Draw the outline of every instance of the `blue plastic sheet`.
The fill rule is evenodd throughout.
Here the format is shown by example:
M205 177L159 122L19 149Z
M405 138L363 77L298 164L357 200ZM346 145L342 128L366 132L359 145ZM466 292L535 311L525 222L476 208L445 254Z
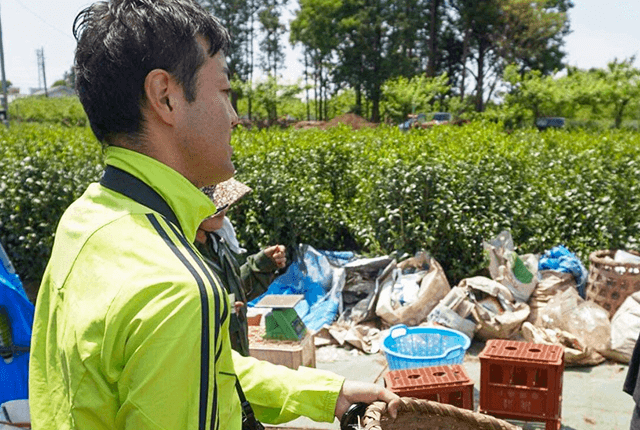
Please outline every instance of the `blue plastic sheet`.
M264 294L248 303L251 308L265 296L272 294L303 294L305 298L294 307L296 311L308 329L315 332L326 324L330 324L335 319L339 309L341 300L341 290L332 291L334 280L334 270L340 270L340 266L346 264L354 258L354 254L350 252L319 251L308 245L300 245L302 259L292 263L284 274L275 279Z
M588 275L588 272L580 260L572 252L562 245L559 245L549 250L539 259L538 270L554 270L566 273L571 273L575 278L579 295L583 298L585 298L586 294L585 288Z
M0 244L0 277L10 284L14 289L24 296L24 298L27 298L26 292L24 290L21 282L19 276L15 272L15 270L8 256L1 243Z
M30 347L34 311L34 306L28 299L18 276L14 272L5 253L0 265L0 307L8 316L11 329L12 342L14 346ZM7 363L0 356L0 404L10 400L23 399L28 399L28 378L29 352L15 352L11 362Z

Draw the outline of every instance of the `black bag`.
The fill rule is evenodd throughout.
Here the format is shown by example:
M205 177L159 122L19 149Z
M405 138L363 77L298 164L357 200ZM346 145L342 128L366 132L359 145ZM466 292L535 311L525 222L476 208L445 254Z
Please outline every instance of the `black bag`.
M264 426L256 419L252 408L249 402L247 401L239 382L239 380L236 376L236 388L241 402L242 410L242 430L265 430Z

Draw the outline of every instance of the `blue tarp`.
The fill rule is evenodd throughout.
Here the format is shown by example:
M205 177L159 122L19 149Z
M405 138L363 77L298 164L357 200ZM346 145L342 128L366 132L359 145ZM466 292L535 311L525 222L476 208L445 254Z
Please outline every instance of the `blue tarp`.
M307 328L312 331L317 331L326 324L330 324L335 319L339 309L341 300L341 288L335 288L337 279L344 270L339 267L345 264L354 258L354 254L350 252L319 251L308 245L300 245L302 260L293 262L284 274L276 278L265 293L247 304L252 307L266 295L275 294L304 294L304 299L297 304L295 309Z
M562 245L559 245L545 252L545 253L540 259L538 265L538 270L554 270L566 273L571 273L575 278L579 295L583 298L585 298L586 292L585 290L588 272L580 260L572 252Z
M34 316L34 306L28 299L18 275L14 271L12 266L0 244L0 310L8 317L11 330L12 345L26 347L30 345L33 320ZM0 404L10 400L23 399L28 399L28 378L29 352L15 352L10 363L0 357Z

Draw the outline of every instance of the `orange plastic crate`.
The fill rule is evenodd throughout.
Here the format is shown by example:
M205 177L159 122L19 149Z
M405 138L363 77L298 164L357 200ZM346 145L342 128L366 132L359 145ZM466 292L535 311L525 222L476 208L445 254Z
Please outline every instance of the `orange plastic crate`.
M446 366L434 366L418 368L393 370L386 373L384 377L386 386L388 389L402 397L411 397L439 402L470 410L474 410L473 395L474 382L470 379L462 365L448 365Z
M479 412L502 418L508 418L526 421L544 421L546 430L559 430L561 426L562 385L564 366L564 349L557 345L546 345L523 342L493 339L488 341L479 356L481 364L481 378Z

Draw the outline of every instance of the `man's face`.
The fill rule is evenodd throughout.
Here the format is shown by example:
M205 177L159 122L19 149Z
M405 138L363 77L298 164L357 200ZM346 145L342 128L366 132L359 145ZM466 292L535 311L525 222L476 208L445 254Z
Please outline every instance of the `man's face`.
M195 100L187 104L180 118L177 129L180 140L180 150L189 171L189 179L198 187L219 183L232 177L235 170L231 158L233 152L230 142L232 128L238 123L238 117L230 102L230 85L226 60L222 53L218 52L215 56L207 58L199 70L197 78L197 90Z

